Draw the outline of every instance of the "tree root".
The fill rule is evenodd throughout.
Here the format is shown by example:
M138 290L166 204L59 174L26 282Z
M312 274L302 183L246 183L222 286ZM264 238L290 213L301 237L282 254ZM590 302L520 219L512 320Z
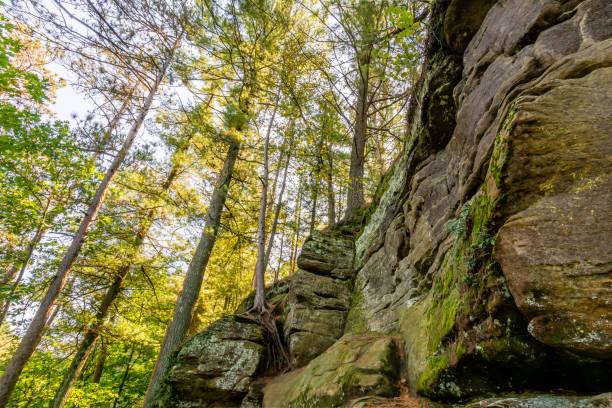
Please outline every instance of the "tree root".
M277 373L284 373L290 369L290 363L288 351L281 337L274 314L276 306L271 306L266 302L262 311L254 307L243 313L246 317L258 323L265 331L267 339L266 343L268 351L268 369L272 369Z

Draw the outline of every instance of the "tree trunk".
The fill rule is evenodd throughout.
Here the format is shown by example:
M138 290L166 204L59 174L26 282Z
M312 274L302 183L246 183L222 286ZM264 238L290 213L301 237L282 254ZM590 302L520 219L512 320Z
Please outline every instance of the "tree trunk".
M265 257L265 262L264 269L268 266L271 252L273 245L277 227L278 220L282 206L283 200L282 202L285 189L288 169L290 163L291 157L291 153L289 153L287 157L287 161L285 165L283 178L281 184L281 188L275 211L273 222L266 250Z
M65 307L68 302L66 299L63 303L56 303L46 322L46 326L49 327L53 322L61 310ZM73 285L76 280L76 276L73 275L65 286L63 290L64 295L68 295L69 296L72 291Z
M328 164L327 173L326 171L327 179L327 187L328 209L328 224L329 228L334 227L336 221L335 200L335 196L333 186L333 161L332 152L330 146L327 147Z
M356 105L356 115L353 140L352 144L349 177L349 187L347 193L347 205L344 219L348 220L354 217L359 209L364 205L364 199L363 184L365 160L365 150L367 126L367 119L368 103L367 99L368 93L368 73L365 64L360 64L359 69L365 71L359 79L358 94Z
M96 363L92 377L91 383L95 383L99 384L100 382L108 352L108 345L106 341L105 342L103 337L101 343L102 343L99 355L97 356Z
M380 137L375 131L373 135L374 139L376 159L380 175L381 180L383 176L384 174L384 163L382 155L381 137L380 139Z
M106 172L105 176L99 185L91 203L69 247L64 254L60 265L39 307L22 340L7 366L0 380L0 408L4 408L7 404L22 371L25 365L39 343L44 333L49 315L63 288L71 268L79 253L89 230L96 217L103 202L112 180L125 159L141 127L178 46L181 37L178 37L170 54L164 64L153 85L135 122L130 129L122 147Z
M125 370L120 383L119 388L117 392L117 395L113 403L112 407L115 408L123 391L125 384L127 381L129 374L130 371L132 367L132 362L133 356L135 352L135 348L133 344L131 350Z
M315 182L315 186L313 192L312 204L311 211L309 229L309 234L312 234L314 230L316 220L318 195L318 186ZM314 177L315 181L317 180L316 174Z
M68 370L64 375L63 380L55 395L50 407L53 408L60 408L64 406L71 390L87 359L98 337L109 309L117 296L120 293L123 281L129 270L131 265L127 264L121 266L113 282L107 291L95 318L95 322L89 327L83 339L80 343Z
M271 131L276 115L280 93L280 87L276 95L276 99L274 108L266 134L264 145L263 174L262 179L262 194L261 196L257 240L257 259L254 273L255 281L255 288L256 292L253 309L261 313L265 310L265 285L266 253L265 249L266 239L266 219L269 167L269 143Z
M13 296L19 284L23 277L28 264L37 246L48 231L48 225L52 225L55 219L60 214L54 213L48 221L46 217L50 211L51 197L47 202L36 234L32 241L27 246L27 252L26 256L22 261L21 268L18 262L14 262L9 273L7 274L2 283L7 284L17 276L16 280L12 286L11 292L5 301L2 302L0 317L0 325L4 322L9 310L11 302L10 298ZM109 129L105 134L103 138L103 147L107 144L113 131L117 126L122 115L127 108L128 102L127 97L120 109L109 124ZM92 157L92 162L96 161L102 150L97 150ZM19 273L17 274L18 269Z
M12 285L10 293L2 303L2 310L0 316L0 325L4 322L8 313L11 303L11 299L14 295L25 273L28 264L36 247L44 236L48 229L46 225L46 218L50 207L51 199L49 198L47 202L39 225L35 235L31 242L28 243L27 248L27 252L25 258L23 259L16 278ZM9 283L14 278L15 273L11 270L12 276L7 276L7 281L2 283ZM16 272L19 263L14 263L15 269Z
M296 207L295 220L295 233L292 247L291 264L291 275L295 272L296 263L300 232L301 222L301 206L303 198L303 191L301 187L302 183L302 177L300 177L300 182L298 188L298 194Z
M279 254L277 266L275 273L274 282L274 284L276 284L278 280L281 266L282 262L283 250L285 235L285 228L283 224L283 227L281 237Z
M65 404L77 378L82 370L84 365L87 360L104 324L109 311L116 298L120 294L124 281L132 267L132 263L128 262L120 266L111 285L107 290L96 315L94 322L88 329L75 354L68 370L64 375L63 380L60 386L56 391L53 401L50 406L52 408L62 408ZM140 250L147 236L156 213L155 209L151 209L140 221L139 227L134 240L134 245L132 249L133 255L137 254ZM167 191L175 180L179 174L180 166L175 164L172 168L162 186L162 191ZM190 135L183 146L176 151L179 155L188 148L191 137Z
M231 179L235 162L239 152L239 143L232 140L210 202L204 228L197 248L188 268L182 290L179 295L173 317L167 329L150 382L145 398L144 407L148 408L154 405L158 391L170 362L171 355L180 346L184 339L192 319L192 313L196 302L199 296L204 273L212 250L214 245L219 226L221 213L225 202Z
M268 214L272 212L274 207L274 202L276 197L276 193L278 184L278 180L280 176L283 166L284 154L282 150L279 155L278 164L275 173L271 191L268 202L267 211Z

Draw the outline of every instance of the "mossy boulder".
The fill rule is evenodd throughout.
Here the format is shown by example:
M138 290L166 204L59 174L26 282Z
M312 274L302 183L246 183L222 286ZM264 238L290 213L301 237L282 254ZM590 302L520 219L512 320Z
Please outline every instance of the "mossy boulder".
M232 315L215 322L202 332L185 342L176 356L166 377L160 399L160 407L184 407L239 406L241 401L247 393L251 384L258 375L262 374L266 366L266 349L263 330L257 323L237 315Z
M396 395L398 390L400 360L395 340L391 336L369 335L345 335L325 352L313 360L303 369L294 371L276 378L264 388L263 406L272 408L289 407L333 407L350 406L350 400L368 395L391 396Z

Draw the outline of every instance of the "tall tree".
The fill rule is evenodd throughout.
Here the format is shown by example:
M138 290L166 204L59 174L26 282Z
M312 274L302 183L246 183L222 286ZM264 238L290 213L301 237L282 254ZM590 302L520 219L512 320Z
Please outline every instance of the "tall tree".
M27 330L0 379L0 407L6 407L19 377L25 365L40 341L47 325L49 316L65 284L71 269L82 247L86 236L99 211L112 180L126 158L150 108L178 48L184 31L180 31L174 37L169 46L162 51L163 59L158 60L157 70L152 81L148 83L149 89L137 116L127 134L120 150L108 167L104 177L99 184L85 215L81 221L79 227L63 257L58 269L47 290ZM120 54L121 50L114 41L105 48Z
M171 356L184 340L190 325L194 308L200 293L204 273L214 245L219 226L221 214L227 195L234 167L240 148L240 142L229 135L227 139L229 147L210 202L202 234L197 248L189 265L171 322L168 326L166 333L145 398L144 407L154 406L162 380L169 366Z
M427 8L419 16L414 16L414 11L424 7L399 7L386 0L360 0L356 2L341 0L333 0L325 8L330 15L332 29L330 33L333 46L340 55L351 55L351 63L339 62L337 72L329 74L330 86L335 96L332 101L333 105L353 130L346 208L344 218L351 219L365 203L364 187L366 160L366 145L371 128L370 124L372 116L379 110L405 102L408 93L409 83L404 80L405 68L393 63L397 58L398 53L409 53L405 41L390 41L396 38L403 39L408 38L415 33L414 25L427 16ZM354 115L346 115L343 109L347 104L351 105ZM384 85L392 79L396 81L392 87ZM382 89L395 91L382 95ZM345 95L345 89L349 89L349 95ZM401 20L394 17L401 14ZM389 12L392 8L395 14Z
M70 366L66 372L60 386L57 390L51 406L53 408L62 408L65 404L69 394L83 368L104 324L110 309L121 290L126 277L133 266L132 261L143 245L155 218L158 208L154 207L149 210L140 220L138 229L133 240L131 251L132 255L127 257L130 261L124 263L119 267L111 284L104 295L93 322L87 330L75 353ZM196 130L189 122L201 119L196 116L185 125L183 140L178 143L178 147L175 153L175 157L181 157L189 148L191 139ZM166 179L163 183L158 194L162 195L166 194L180 173L183 164L178 160L174 160L174 165L170 170ZM200 113L196 108L195 113Z

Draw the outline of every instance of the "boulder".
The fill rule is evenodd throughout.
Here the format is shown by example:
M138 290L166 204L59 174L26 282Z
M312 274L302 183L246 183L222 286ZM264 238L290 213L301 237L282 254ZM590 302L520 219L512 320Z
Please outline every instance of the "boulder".
M371 335L345 335L331 347L309 363L306 367L275 378L264 389L263 407L270 408L293 407L331 407L350 406L350 400L366 396L392 396L397 394L399 379L399 359L397 346L393 338L387 336Z
M300 269L292 276L286 303L287 316L284 326L285 339L288 345L291 367L295 368L303 366L328 348L343 335L346 318L351 301L351 283L350 279L353 275L352 265L354 254L352 239L337 231L325 232L314 231L306 241L297 260Z
M184 343L173 362L161 391L160 407L190 407L194 408L205 407L239 406L254 379L266 369L266 349L263 330L257 323L237 315L232 315L215 322L202 332L194 336Z
M288 294L287 303L290 308L302 306L306 306L312 309L348 310L350 303L350 288L347 282L332 278L318 275L302 270L297 270L291 278L290 288Z
M350 305L350 290L349 283L345 281L304 271L299 269L291 278L291 283L286 306L288 312L284 327L285 336L289 350L291 368L301 367L320 354L335 342L343 334L348 309Z
M353 261L353 240L337 232L329 232L327 233L314 230L306 240L297 259L297 263L298 267L309 272L344 280L351 278L353 273L352 265Z

